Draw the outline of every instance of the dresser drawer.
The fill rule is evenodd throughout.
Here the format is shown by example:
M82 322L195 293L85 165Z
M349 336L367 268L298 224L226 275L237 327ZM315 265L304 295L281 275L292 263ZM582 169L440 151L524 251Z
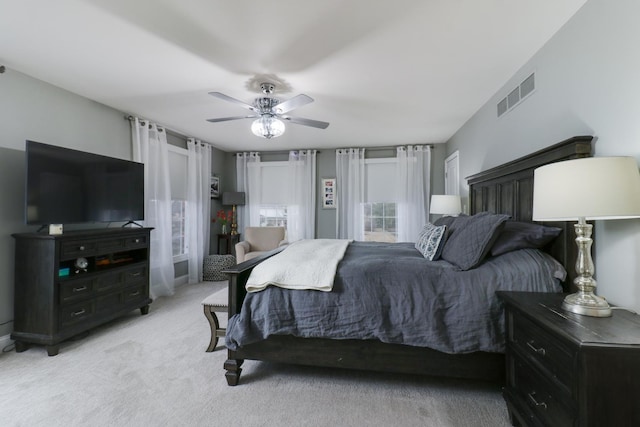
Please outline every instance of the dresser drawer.
M97 241L81 240L75 241L66 241L61 243L60 258L62 260L66 260L80 257L84 257L92 255L96 252L97 246Z
M508 388L510 393L523 403L522 408L526 407L530 413L544 425L557 427L572 426L575 416L575 411L572 406L570 395L538 373L529 363L517 357L511 357L508 363L510 363L509 369L512 373Z
M72 280L59 283L60 304L67 304L84 298L88 298L92 296L94 292L93 285L93 279L89 278L89 279Z
M126 246L127 238L112 238L110 239L105 239L97 241L97 249L98 253L108 253L117 252L123 250L125 250Z
M75 324L81 321L85 321L94 315L95 311L95 302L92 300L88 300L75 304L63 307L61 307L60 314L60 325L63 327Z
M128 270L124 272L124 280L126 284L137 282L146 279L147 275L147 269L146 265L142 265Z
M570 394L574 388L573 383L574 351L562 341L525 317L521 316L515 316L509 311L510 319L509 323L510 327L508 339L513 349L534 363L544 372L548 373L548 376L554 379Z
M142 283L136 286L126 288L123 293L123 298L125 303L130 303L147 299L148 295L147 294L147 288L146 283Z
M121 288L125 282L125 272L121 269L115 269L105 273L96 278L96 290L101 293L108 292Z
M128 249L143 248L148 246L148 236L145 234L141 234L139 235L131 236L126 239L126 246Z

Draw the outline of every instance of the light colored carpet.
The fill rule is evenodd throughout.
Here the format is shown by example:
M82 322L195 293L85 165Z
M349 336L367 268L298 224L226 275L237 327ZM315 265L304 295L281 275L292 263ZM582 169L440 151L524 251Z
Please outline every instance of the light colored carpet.
M239 386L227 387L222 366L227 353L223 348L206 354L210 331L200 303L205 297L224 286L223 281L178 287L176 296L155 300L147 316L140 316L139 311L92 331L87 337L63 343L58 356L48 357L44 348L36 346L23 353L8 352L0 356L0 424L4 426L201 426L221 425L250 427L257 426L508 426L507 411L498 386L483 383L331 369L314 368L246 361Z

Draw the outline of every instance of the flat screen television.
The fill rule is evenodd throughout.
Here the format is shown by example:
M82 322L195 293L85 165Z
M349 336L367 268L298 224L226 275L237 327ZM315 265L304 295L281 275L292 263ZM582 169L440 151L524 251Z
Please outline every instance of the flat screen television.
M76 224L92 222L124 222L144 220L144 164L26 140L26 223L32 225L65 224Z

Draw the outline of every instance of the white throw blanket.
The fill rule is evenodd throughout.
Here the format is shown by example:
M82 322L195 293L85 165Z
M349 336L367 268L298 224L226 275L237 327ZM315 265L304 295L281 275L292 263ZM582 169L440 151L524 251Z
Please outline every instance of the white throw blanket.
M338 264L344 255L350 240L324 239L314 239L312 240L302 240L294 242L281 252L267 259L254 267L245 287L248 292L258 292L270 285L288 289L308 289L328 292L332 290L334 279Z

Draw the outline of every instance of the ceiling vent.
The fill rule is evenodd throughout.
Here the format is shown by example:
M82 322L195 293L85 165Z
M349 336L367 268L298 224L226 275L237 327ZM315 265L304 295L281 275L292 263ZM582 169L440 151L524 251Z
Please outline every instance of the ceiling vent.
M518 86L514 89L504 98L499 101L497 105L497 116L500 117L520 103L535 91L535 73L532 73Z

